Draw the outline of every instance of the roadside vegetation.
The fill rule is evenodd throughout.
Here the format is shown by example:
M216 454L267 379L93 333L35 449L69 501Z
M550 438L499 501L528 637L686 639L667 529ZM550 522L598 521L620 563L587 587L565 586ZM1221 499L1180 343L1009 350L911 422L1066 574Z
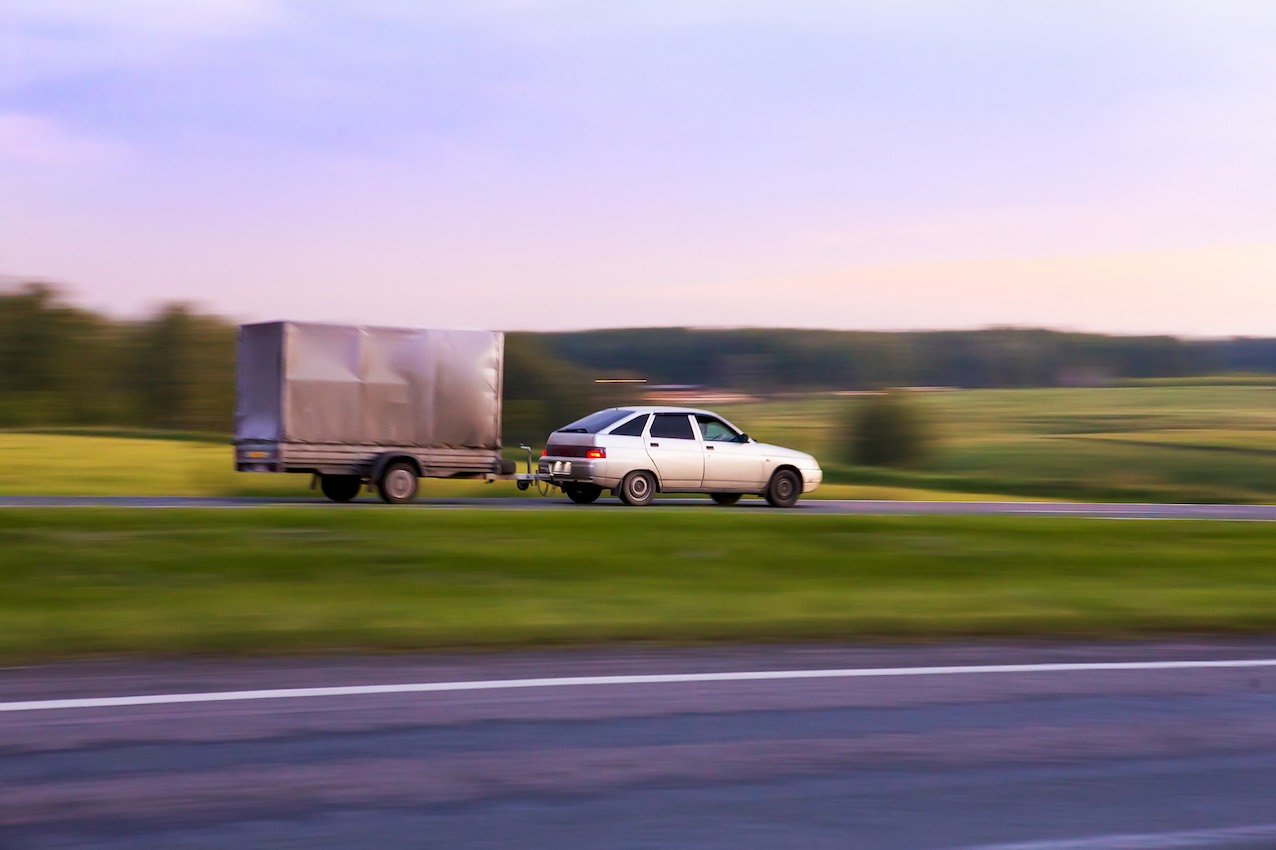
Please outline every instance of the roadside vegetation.
M456 511L422 512L382 508L321 510L299 507L244 511L23 509L0 511L0 659L17 662L109 654L269 653L402 650L592 644L611 641L693 642L935 638L957 636L1141 636L1167 632L1270 632L1276 628L1276 573L1271 568L1271 528L1258 523L1136 522L1031 518L868 518L805 516L744 509L684 512L611 508L545 513Z
M844 426L836 435L837 445L830 447L835 451L840 449L840 454L830 457L854 465L880 467L917 467L932 448L932 437L925 411L909 397L908 393L896 390L868 395L850 406Z

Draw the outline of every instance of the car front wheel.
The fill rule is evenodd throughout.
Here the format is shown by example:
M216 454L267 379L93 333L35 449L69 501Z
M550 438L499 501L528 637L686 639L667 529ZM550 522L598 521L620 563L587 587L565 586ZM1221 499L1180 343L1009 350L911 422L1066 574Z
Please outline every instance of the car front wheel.
M635 506L643 506L649 504L654 498L656 487L655 477L650 473L643 471L636 471L628 474L622 481L619 494L620 498L626 505Z
M766 500L771 506L786 508L795 505L801 493L801 483L797 473L788 469L782 469L774 473L768 485L766 493Z

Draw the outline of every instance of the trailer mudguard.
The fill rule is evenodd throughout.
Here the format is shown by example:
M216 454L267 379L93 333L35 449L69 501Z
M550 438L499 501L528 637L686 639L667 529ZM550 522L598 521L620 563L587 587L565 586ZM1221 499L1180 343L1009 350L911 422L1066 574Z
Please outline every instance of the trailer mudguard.
M402 460L408 462L414 469L418 477L422 477L423 473L418 460L413 455L406 455L400 452L386 452L377 456L368 475L368 480L374 484L379 482L387 467L393 462Z

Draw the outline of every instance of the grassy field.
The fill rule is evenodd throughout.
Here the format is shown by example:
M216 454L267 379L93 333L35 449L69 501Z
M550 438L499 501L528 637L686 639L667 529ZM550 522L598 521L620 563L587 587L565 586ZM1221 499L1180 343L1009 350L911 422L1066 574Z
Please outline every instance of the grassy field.
M883 470L848 466L837 436L837 424L858 399L830 397L793 402L724 406L723 413L760 438L783 434L791 443L823 458L831 480L846 483L1082 499L1204 502L1268 502L1276 500L1276 387L1268 385L1231 386L1157 386L1110 388L918 392L915 399L932 424L938 440L932 455L913 470Z
M135 496L146 495L200 497L249 496L323 499L322 495L309 489L310 476L236 473L233 469L231 448L226 440L212 441L207 437L120 431L107 436L91 432L66 433L0 432L0 495L29 496ZM991 495L947 490L928 490L908 485L885 482L878 484L832 484L817 491L817 497L868 499L991 499ZM421 499L488 497L540 498L535 492L520 493L511 482L448 481L428 478L421 483ZM554 498L564 498L555 490Z
M884 469L849 466L844 460L838 424L859 399L829 396L719 406L722 412L758 439L812 451L825 466L827 483L815 495L827 498L1040 498L1193 502L1276 502L1276 386L1251 383L1219 386L1145 386L1113 388L918 392L915 399L933 424L938 439L933 454L915 469ZM0 495L69 495L302 496L308 494L306 476L252 475L234 473L228 441L204 434L66 430L57 432L0 432ZM425 481L422 497L517 496L512 484Z
M1272 569L1272 528L1256 523L1134 522L1013 518L853 518L719 511L675 512L596 509L548 514L282 508L245 511L9 510L0 515L0 660L19 661L112 654L324 652L646 641L673 642L1040 635L1138 636L1165 632L1241 632L1276 630L1276 573Z

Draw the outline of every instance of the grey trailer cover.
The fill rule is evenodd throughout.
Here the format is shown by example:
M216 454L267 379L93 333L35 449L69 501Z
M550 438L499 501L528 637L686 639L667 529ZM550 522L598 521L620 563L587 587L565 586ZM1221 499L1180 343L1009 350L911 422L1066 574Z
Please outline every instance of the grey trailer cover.
M239 333L236 440L296 443L491 449L500 449L503 337L500 332L402 329L286 322L243 325Z

